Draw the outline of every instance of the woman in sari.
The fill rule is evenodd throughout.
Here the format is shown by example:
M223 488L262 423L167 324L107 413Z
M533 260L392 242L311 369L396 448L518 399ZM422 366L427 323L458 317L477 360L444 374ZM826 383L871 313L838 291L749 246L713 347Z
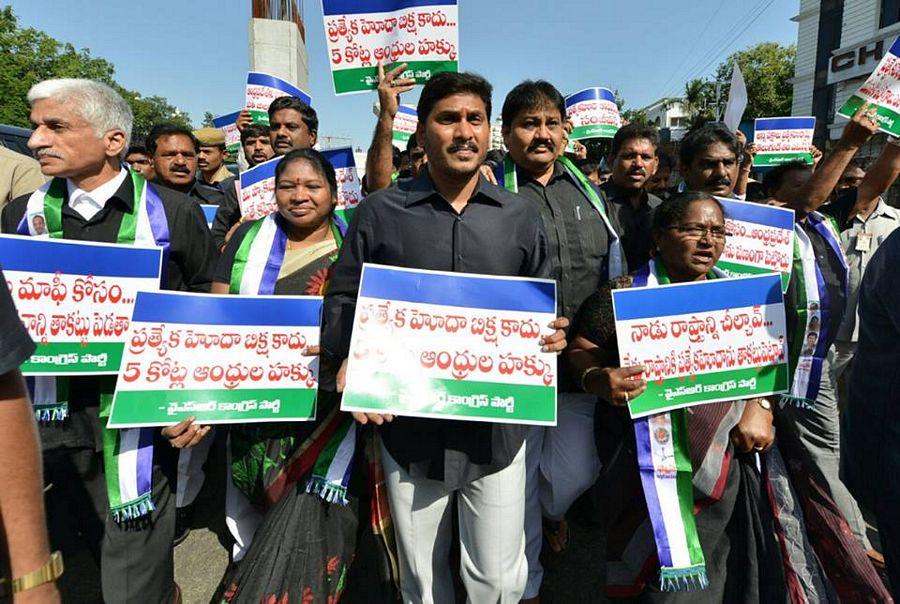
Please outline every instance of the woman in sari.
M671 414L673 424L683 421L687 428L690 468L686 469L693 484L693 500L679 503L700 509L693 528L685 518L685 540L692 553L689 562L662 559L667 555L661 551L658 562L653 561L656 518L650 519L638 466L645 467L644 458L638 460L639 441L635 436L639 421L631 422L626 403L646 390L641 367L619 367L611 293L613 289L699 281L720 277L713 268L725 245L725 220L721 205L706 193L684 193L660 206L655 212L653 230L656 249L654 259L634 273L609 282L583 304L575 324L575 338L568 356L581 378L584 389L599 396L596 422L598 448L604 469L599 482L602 521L607 528L607 585L610 596L639 597L644 601L784 602L786 592L769 509L753 467L753 453L767 450L774 440L772 404L766 399L705 404L649 418L645 425L654 439L670 439L673 433L660 421ZM648 580L648 567L658 564L661 576L659 586ZM698 594L664 590L704 589ZM670 510L653 510L665 516ZM758 580L765 571L766 581Z
M223 602L337 601L346 585L346 575L355 552L358 522L357 472L353 472L356 455L356 427L350 416L339 412L337 398L319 390L316 421L233 425L228 427L228 474L226 486L226 521L236 541L234 571L224 580ZM277 211L262 219L242 224L230 239L220 259L212 288L213 294L267 295L322 295L345 228L333 213L337 189L335 172L328 160L314 149L289 151L275 169L275 192ZM317 355L316 347L310 347L304 355Z
M642 367L619 367L611 290L692 282L724 277L715 267L727 240L723 207L709 194L687 192L656 208L653 226L654 258L634 273L609 282L585 301L575 322L573 343L567 356L580 376L583 388L599 397L594 429L603 470L594 493L599 521L604 525L607 542L605 581L607 594L614 599L641 602L824 602L839 596L842 600L878 602L887 594L835 506L818 484L791 424L778 421L775 397L702 404L632 421L626 403L646 390ZM675 462L662 463L655 453L672 445ZM673 479L666 498L660 495L666 478ZM774 445L777 422L781 451Z

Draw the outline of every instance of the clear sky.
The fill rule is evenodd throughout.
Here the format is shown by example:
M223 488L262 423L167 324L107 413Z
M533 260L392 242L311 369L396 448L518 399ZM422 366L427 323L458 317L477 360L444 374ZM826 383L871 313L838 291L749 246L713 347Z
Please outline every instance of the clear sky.
M546 78L566 94L591 86L617 88L626 100L626 108L640 108L664 96L678 95L691 77L708 77L727 54L763 41L796 44L797 24L789 19L799 11L796 0L510 0L460 0L460 69L476 71L494 84L495 117L509 88L525 78ZM159 94L190 114L198 126L205 110L219 115L240 109L249 61L248 35L251 0L149 0L141 1L89 0L0 0L0 5L12 5L23 26L34 27L114 63L119 83L145 95ZM320 134L353 138L354 145L367 146L374 124L374 93L334 97L325 48L320 0L302 0L310 65L310 93L320 117ZM402 101L414 104L419 92L413 91Z

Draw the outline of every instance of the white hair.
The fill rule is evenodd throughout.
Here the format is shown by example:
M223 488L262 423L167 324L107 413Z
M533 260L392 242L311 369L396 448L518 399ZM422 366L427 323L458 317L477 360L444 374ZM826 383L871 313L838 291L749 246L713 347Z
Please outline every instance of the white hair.
M125 134L125 143L123 153L129 146L133 124L133 115L130 107L120 95L109 86L101 82L86 79L62 78L45 80L32 86L27 95L27 100L31 106L38 100L51 99L64 104L73 104L72 109L90 124L98 138L115 129L122 130Z

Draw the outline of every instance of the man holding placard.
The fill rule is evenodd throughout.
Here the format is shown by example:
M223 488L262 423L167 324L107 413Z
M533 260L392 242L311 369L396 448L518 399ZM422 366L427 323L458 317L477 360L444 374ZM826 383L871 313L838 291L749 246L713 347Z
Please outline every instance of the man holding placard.
M34 131L29 141L45 174L54 178L30 196L17 198L2 213L2 232L34 236L32 216L43 215L51 238L166 246L168 259L163 288L175 290L208 291L211 280L211 263L215 253L203 213L197 204L183 194L147 183L139 174L123 169L120 159L128 147L132 124L132 112L119 95L105 85L91 80L48 80L33 86L28 95ZM176 523L171 483L178 457L158 431L140 432L106 430L97 421L97 412L104 412L113 392L108 379L97 377L73 377L68 380L68 420L63 424L42 426L44 452L54 451L60 464L71 469L57 473L89 492L95 492L99 475L96 461L90 464L98 433L103 433L106 475L120 478L106 481L110 507L102 549L102 579L105 602L145 601L169 604L179 591L173 580L172 540ZM135 526L125 523L129 519L147 518L149 522ZM72 476L72 467L82 468L83 472ZM98 508L106 507L106 501L99 501Z
M561 152L565 142L565 99L550 82L528 80L514 87L506 97L502 111L502 132L508 153L503 163L494 170L498 184L524 198L540 212L549 243L551 273L557 282L557 301L559 314L572 320L584 299L602 283L623 273L625 267L619 236L608 214L609 210L595 187ZM581 392L574 377L562 365L560 376L560 395L556 428L533 427L528 436L526 461L527 471L526 550L529 566L529 581L523 599L537 598L543 574L540 562L542 514L551 547L558 552L564 548L568 539L564 515L576 498L593 484L599 469L592 433L594 398Z
M336 376L337 390L343 390L361 273L364 262L423 269L541 278L549 274L548 247L539 211L516 196L487 182L478 172L488 150L490 132L491 85L473 74L441 73L425 85L419 101L417 139L422 142L429 159L427 172L376 194L358 208L333 273L325 301L322 338L323 369ZM400 556L401 587L405 601L444 601L453 590L447 559L451 529L448 515L453 498L459 502L460 536L463 558L460 572L471 602L517 602L525 589L527 567L524 553L525 427L519 425L407 417L355 412L358 422L381 425L383 463ZM546 352L563 349L565 320L557 320L549 328L558 330L538 340Z

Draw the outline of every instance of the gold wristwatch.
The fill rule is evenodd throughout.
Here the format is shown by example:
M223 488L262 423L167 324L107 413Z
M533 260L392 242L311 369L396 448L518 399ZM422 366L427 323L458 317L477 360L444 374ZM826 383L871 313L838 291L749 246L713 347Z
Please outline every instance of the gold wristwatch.
M766 398L756 398L755 401L761 407L765 410L772 412L773 408L771 401Z
M64 569L63 557L60 551L52 553L48 562L38 569L30 572L20 577L13 579L11 583L11 590L5 580L0 580L0 597L34 588L49 582L54 582L63 575Z

